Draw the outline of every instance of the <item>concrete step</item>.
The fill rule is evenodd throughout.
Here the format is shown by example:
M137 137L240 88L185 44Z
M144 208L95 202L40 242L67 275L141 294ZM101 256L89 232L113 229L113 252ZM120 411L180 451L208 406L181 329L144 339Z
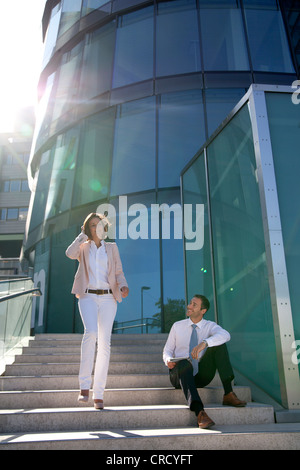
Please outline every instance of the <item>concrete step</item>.
M59 353L38 353L40 354L24 352L24 354L17 355L14 362L15 364L26 363L36 363L40 362L45 363L80 363L80 351L75 352ZM111 362L132 362L136 361L147 362L158 362L162 363L162 353L149 352L145 353L140 351L135 352L115 353L111 353L110 358Z
M35 390L60 390L65 389L70 390L74 390L78 389L78 375L55 375L49 376L45 375L36 377L32 376L25 377L19 376L0 376L0 391L16 391L20 390L24 391ZM134 388L157 387L170 387L170 382L168 374L125 374L108 375L106 388Z
M160 346L164 347L168 335L112 335L111 343L112 347L120 345L121 346L127 345L130 346L133 344L136 346L143 346L145 351L145 345L149 345ZM54 336L44 338L43 335L37 335L34 339L29 341L29 347L37 348L38 347L62 347L81 346L82 335L67 336L63 335L52 335Z
M266 423L268 424L238 425L217 425L208 430L201 430L194 426L172 428L168 427L158 428L143 427L138 429L131 429L123 426L119 429L107 430L98 429L94 430L69 432L33 433L16 433L0 434L0 450L91 450L120 451L114 455L129 459L117 462L137 467L143 463L148 463L154 465L172 464L189 465L196 464L197 455L191 452L200 450L300 450L300 424L280 424ZM113 463L110 459L113 455L108 456L105 452L100 463L109 464ZM177 451L188 451L183 455L176 462L172 452ZM121 451L134 450L131 456ZM168 457L158 452L167 450ZM145 449L152 449L152 452L145 452ZM137 460L133 461L133 455Z
M49 345L48 347L44 345L40 346L30 346L26 348L23 348L22 354L34 354L38 355L43 354L66 354L71 353L76 354L80 354L80 344L74 345L61 345ZM133 344L129 345L112 345L111 354L124 354L128 353L133 354L139 354L143 353L147 354L158 353L162 359L163 344L147 344L147 346L141 344L137 345Z
M2 433L29 432L71 431L104 430L110 430L124 427L133 429L146 427L152 428L198 426L195 414L190 411L187 405L138 405L136 406L112 406L100 411L88 407L80 408L60 408L0 410L0 428ZM272 406L251 403L243 408L235 408L214 404L209 404L204 408L213 421L218 425L241 424L261 424L274 422L274 411Z
M78 390L35 390L31 391L16 391L0 392L0 401L2 409L20 409L47 408L88 407L92 406L92 391L90 394L90 399L88 403L84 404L77 402ZM116 406L120 405L124 406L145 405L176 404L185 405L185 398L181 390L176 390L171 387L162 387L160 388L141 388L105 389L104 400L105 406ZM205 405L209 403L216 403L221 404L223 400L223 390L219 387L207 387L198 390ZM234 387L235 392L239 398L247 402L251 402L251 393L249 387Z
M15 363L6 367L5 376L25 376L48 375L65 375L67 370L68 375L74 375L79 373L79 363L35 363L25 364L21 363L17 364ZM108 373L113 374L164 374L168 375L168 370L163 362L139 362L110 362Z
M208 414L217 424L209 430L200 430L197 426L196 417L188 408L182 391L173 389L170 385L168 370L162 362L162 351L168 335L113 335L110 367L104 398L105 409L101 411L93 410L92 399L86 404L77 403L80 348L82 335L36 335L30 344L0 378L0 449L79 449L127 450L134 449L176 450L203 449L299 449L300 424L290 423L290 427L274 424L274 410L272 406L251 402L251 390L247 387L234 387L236 394L248 403L245 408L222 407L223 389L218 375L209 386L199 390Z

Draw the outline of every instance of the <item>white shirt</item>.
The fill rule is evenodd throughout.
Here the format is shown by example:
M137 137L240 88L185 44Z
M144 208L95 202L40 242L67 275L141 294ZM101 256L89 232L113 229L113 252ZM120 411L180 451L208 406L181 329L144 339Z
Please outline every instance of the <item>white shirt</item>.
M194 323L188 318L174 323L171 329L163 351L163 358L165 365L173 357L189 357L189 345ZM230 340L230 334L216 323L211 321L208 321L203 319L196 324L196 328L198 343L199 344L204 340L206 340L208 347L218 346L227 342ZM199 355L198 360L202 357L205 351L205 348Z
M105 248L105 244L102 242L100 247L98 249L94 241L90 241L89 262L89 284L88 288L96 290L97 289L110 289L110 286L108 282L107 254Z

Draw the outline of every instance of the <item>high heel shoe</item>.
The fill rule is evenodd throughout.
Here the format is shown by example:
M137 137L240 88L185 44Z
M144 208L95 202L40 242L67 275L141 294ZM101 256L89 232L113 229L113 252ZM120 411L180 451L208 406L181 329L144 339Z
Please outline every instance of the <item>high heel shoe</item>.
M94 399L94 408L97 410L104 409L104 405L103 400L99 399Z
M78 402L84 403L88 402L89 398L89 390L80 390L80 393L78 397Z

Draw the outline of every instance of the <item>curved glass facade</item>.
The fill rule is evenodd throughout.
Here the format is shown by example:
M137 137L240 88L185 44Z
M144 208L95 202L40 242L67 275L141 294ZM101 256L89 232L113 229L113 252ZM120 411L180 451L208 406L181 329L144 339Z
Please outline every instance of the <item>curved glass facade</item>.
M118 0L107 2L96 0L64 0L53 6L53 2L46 2L45 53L39 88L41 93L34 142L29 169L33 192L24 252L34 267L36 278L45 271L44 323L36 326L37 331L64 332L80 331L76 302L70 293L75 267L64 255L65 249L80 230L84 217L103 203L109 203L116 211L116 237L130 289L130 296L119 306L116 327L132 326L147 318L147 331L167 331L171 322L183 317L185 300L183 240L174 232L180 204L180 172L238 102L251 84L256 82L290 84L297 78L297 64L285 12L276 1L216 1L188 0L156 1ZM153 206L167 204L171 232L168 237L163 235L166 214L161 209L157 227L153 227ZM120 206L120 196L127 195L127 237L123 236L122 226L124 208ZM141 332L140 327L120 331ZM141 214L141 206L147 211Z

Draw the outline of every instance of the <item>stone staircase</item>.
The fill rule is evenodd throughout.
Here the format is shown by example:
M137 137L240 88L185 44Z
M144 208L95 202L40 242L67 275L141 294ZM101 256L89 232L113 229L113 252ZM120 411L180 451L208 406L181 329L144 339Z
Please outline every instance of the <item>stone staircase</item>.
M196 416L187 408L182 391L173 389L169 381L168 371L162 361L162 351L167 335L113 335L110 367L104 399L105 409L101 411L94 410L92 398L85 406L77 402L81 335L54 335L47 334L36 336L16 359L14 363L6 367L5 373L0 379L0 450L77 450L102 449L107 451L116 450L150 450L249 449L300 449L300 424L275 424L273 406L251 402L250 388L236 386L235 391L240 398L249 402L245 408L222 407L223 390L218 377L207 387L200 392L206 411L217 425L208 430L200 430L197 426Z

